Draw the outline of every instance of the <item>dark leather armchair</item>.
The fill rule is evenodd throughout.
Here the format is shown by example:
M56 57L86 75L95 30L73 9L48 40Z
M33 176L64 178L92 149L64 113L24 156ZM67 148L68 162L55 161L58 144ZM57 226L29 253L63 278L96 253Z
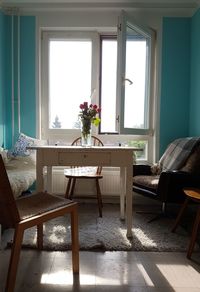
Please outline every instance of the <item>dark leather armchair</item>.
M180 203L184 201L185 196L183 192L183 188L188 187L200 187L200 142L197 138L195 143L188 145L184 141L185 149L182 150L187 154L180 158L181 153L180 148L177 152L177 146L182 139L178 139L168 146L166 151L156 166L160 166L159 171L155 172L155 166L143 165L133 165L133 191L145 196L149 197L161 202L162 206L162 209L159 215L155 217L155 219L161 215L166 215L166 203ZM169 164L172 169L166 169L163 164L163 159L167 159ZM178 163L171 163L175 156L176 159L178 156ZM178 153L176 158L176 152ZM171 149L169 152L169 148Z

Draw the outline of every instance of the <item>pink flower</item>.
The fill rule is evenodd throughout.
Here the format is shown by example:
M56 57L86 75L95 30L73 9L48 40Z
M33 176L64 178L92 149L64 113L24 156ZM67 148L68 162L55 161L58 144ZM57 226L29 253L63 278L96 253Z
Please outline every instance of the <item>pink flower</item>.
M93 123L96 126L98 126L100 122L100 118L96 117L96 115L102 110L95 104L90 104L88 108L88 102L84 102L79 106L81 110L79 114L79 118L80 118L82 122L85 121L88 123L86 124L91 123L89 124Z
M86 109L88 106L88 102L84 102L83 104Z

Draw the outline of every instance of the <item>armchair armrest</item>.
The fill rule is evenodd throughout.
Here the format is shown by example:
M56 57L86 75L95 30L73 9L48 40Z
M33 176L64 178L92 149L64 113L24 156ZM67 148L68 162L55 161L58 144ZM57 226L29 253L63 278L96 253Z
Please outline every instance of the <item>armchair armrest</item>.
M185 197L183 192L183 188L188 187L200 187L200 182L199 177L193 174L187 172L181 171L167 171L161 173L158 185L158 189L157 191L159 196L163 202L179 202L183 201Z
M151 172L151 166L149 165L133 165L133 176L140 175L149 175L153 174Z

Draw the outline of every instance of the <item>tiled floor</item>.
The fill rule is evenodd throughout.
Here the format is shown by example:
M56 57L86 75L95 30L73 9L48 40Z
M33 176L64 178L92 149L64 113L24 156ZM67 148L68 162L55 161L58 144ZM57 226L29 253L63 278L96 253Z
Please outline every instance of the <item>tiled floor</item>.
M41 252L33 250L22 250L17 277L16 287L15 291L20 292L61 291L72 291L77 292L81 291L104 292L110 291L117 292L145 292L143 291L151 292L155 291L170 292L174 291L181 292L200 292L200 253L194 253L192 261L187 259L184 253L166 252L162 253L156 252L80 252L80 276L74 278L71 269L71 252ZM3 292L5 283L8 265L10 250L0 250L0 282L1 292Z

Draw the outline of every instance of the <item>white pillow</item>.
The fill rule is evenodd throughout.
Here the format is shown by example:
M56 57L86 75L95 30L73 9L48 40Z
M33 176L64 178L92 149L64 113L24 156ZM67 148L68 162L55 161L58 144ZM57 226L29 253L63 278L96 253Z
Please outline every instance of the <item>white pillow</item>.
M7 164L9 161L10 160L8 156L8 150L1 147L0 148L0 153L4 162L4 164Z
M34 151L26 148L29 146L38 145L45 145L48 143L44 140L40 140L26 135L22 133L20 133L18 138L14 146L10 151L9 149L9 153L8 153L10 157L24 156L28 156L34 153L36 152Z

